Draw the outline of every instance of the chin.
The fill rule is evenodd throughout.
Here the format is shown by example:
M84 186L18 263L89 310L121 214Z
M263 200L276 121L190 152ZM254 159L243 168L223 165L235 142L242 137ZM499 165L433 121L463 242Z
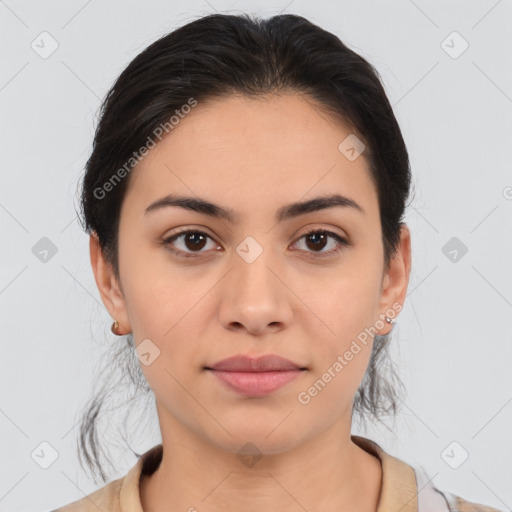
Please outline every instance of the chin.
M283 453L289 450L301 442L297 436L296 429L293 437L289 428L281 427L275 428L276 422L272 426L266 425L255 426L253 425L239 424L236 431L232 428L226 428L232 435L232 437L227 434L220 439L217 437L210 438L210 442L216 445L221 449L226 452L239 455L275 455Z

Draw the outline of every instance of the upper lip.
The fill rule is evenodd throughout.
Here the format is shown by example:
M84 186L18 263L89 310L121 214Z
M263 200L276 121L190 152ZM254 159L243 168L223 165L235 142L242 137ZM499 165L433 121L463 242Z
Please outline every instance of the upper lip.
M302 370L306 368L299 365L290 360L281 357L276 355L271 354L269 355L264 355L256 358L252 358L244 355L237 355L218 362L211 366L204 368L219 371L259 372L272 371L279 371Z

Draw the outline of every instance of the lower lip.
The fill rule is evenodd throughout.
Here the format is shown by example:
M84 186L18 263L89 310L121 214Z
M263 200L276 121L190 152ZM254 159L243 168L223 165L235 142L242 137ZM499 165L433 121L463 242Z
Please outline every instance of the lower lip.
M273 392L285 385L300 375L303 371L297 370L259 372L245 372L223 371L210 370L213 374L230 388L242 394L249 396L263 396Z

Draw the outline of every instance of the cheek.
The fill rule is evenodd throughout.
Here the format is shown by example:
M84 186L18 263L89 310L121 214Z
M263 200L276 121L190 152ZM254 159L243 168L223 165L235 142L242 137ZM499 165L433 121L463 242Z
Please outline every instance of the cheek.
M365 373L370 358L375 332L375 319L378 315L379 287L380 283L376 274L370 274L354 266L341 277L332 280L323 288L322 293L308 294L308 304L323 322L322 333L319 341L313 378L319 379L318 385L320 388L325 385L325 391L320 392L323 397L320 401L331 399L342 405L343 401L355 394Z
M372 316L369 312L372 307L372 301L368 301L368 295L362 294L352 299L341 293L337 287L337 292L332 291L330 296L332 300L326 302L322 314L331 330L324 330L324 334L319 338L313 337L317 342L313 360L314 364L310 378L305 382L305 386L300 390L304 395L298 397L300 403L305 405L312 404L306 410L308 415L323 417L327 414L334 419L340 414L350 410L355 395L365 374L371 354L373 343L373 331L369 328L372 324Z
M305 385L298 392L297 399L302 412L311 418L315 418L323 424L329 424L335 421L342 415L350 413L355 395L365 374L371 352L371 343L349 343L344 344L342 349L333 351L326 359L324 364L319 365L314 369L309 380L305 380Z
M330 328L329 333L332 338L338 340L342 344L356 337L374 324L379 301L379 292L380 282L377 276L356 268L343 270L344 276L337 278L331 279L321 292L313 295L309 294L308 301L313 301L317 305L311 309L319 312L320 316Z
M132 275L126 288L127 310L135 342L138 347L139 354L146 349L158 355L154 358L155 364L147 365L142 364L142 369L148 380L156 379L166 381L171 377L166 371L184 377L195 365L200 366L200 337L194 332L204 321L204 311L201 307L200 301L204 294L204 289L200 287L190 289L190 280L171 279L153 278L145 270L143 278L139 279Z
M132 329L137 340L148 337L156 340L165 341L180 324L180 322L186 321L186 315L193 307L194 303L198 300L199 290L195 291L191 286L192 280L173 270L171 265L163 258L154 256L160 251L165 252L163 248L150 250L139 247L128 247L124 247L123 259L120 263L126 306Z

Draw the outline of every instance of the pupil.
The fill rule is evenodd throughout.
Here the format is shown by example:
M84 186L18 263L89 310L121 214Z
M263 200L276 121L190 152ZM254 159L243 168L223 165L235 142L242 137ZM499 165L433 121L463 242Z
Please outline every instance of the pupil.
M314 233L308 236L310 240L317 237L321 239L320 240L316 242L313 243L313 247L318 248L322 243L322 241L325 245L325 235L320 233ZM321 249L323 247L322 245Z
M196 238L196 240L192 242L193 247L188 247L188 245L186 246L190 249L201 249L204 245L204 241L205 237L202 235L198 233L189 233L186 237L186 245L192 239L196 237L199 239L202 239L203 244L201 246L201 240L197 240ZM197 242L199 241L199 245Z

